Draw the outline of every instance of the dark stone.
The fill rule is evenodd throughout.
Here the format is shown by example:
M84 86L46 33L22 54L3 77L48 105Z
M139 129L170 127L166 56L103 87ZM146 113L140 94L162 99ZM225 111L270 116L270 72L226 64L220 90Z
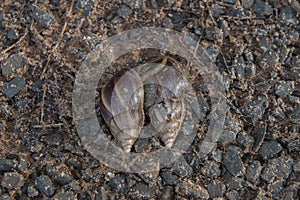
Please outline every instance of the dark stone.
M223 31L221 29L214 27L208 27L210 28L206 29L205 35L205 39L210 40L208 41L213 41L220 40L223 34Z
M249 167L248 168L246 172L246 176L247 180L253 183L254 183L259 180L259 176L260 178L262 168L260 162L258 161L253 161Z
M78 182L74 180L71 182L66 186L64 187L72 189L74 191L80 191L81 190L81 186L80 186L79 182Z
M21 112L25 110L29 102L28 98L27 97L23 97L23 98L17 100L15 104L16 107L19 112Z
M261 118L261 117L265 111L266 107L267 97L265 96L260 96L256 97L247 105L243 108L241 110L242 113L248 117L256 121Z
M17 40L19 37L19 35L16 29L9 29L8 28L7 33L6 35L9 40Z
M79 0L76 5L77 8L81 10L79 11L82 11L84 16L89 16L92 12L95 6L94 0Z
M40 192L44 195L48 197L50 197L54 194L55 190L55 188L52 181L49 177L45 175L40 175L42 176L37 177L35 181L35 185L39 191Z
M269 167L267 167L263 169L262 172L261 178L267 182L269 182L273 181L276 176L274 173L274 171Z
M226 192L226 197L230 200L239 200L240 199L239 195L237 191L233 190L234 191L231 191L227 193Z
M57 131L53 131L55 132L52 132L46 135L41 136L40 141L44 142L48 145L54 146L52 145L58 145L62 144L63 140L63 133Z
M7 172L6 174L5 172L1 183L2 187L4 187L10 189L18 189L18 188L23 186L24 184L24 177L20 174L13 172Z
M293 171L298 172L300 172L300 160L296 160L298 161L295 161L293 168Z
M255 0L242 0L242 6L247 9L250 9L252 6Z
M135 1L129 1L128 4L131 8L136 9L141 9L143 5L144 1L145 0L137 0Z
M243 174L244 172L243 163L241 157L241 156L237 147L233 146L229 146L228 150L225 155L224 158L224 164L227 170L234 176L238 176Z
M258 125L260 126L256 129L255 133L256 131L255 138L255 142L253 146L253 151L256 152L257 152L264 140L266 133L266 125L262 124L263 125Z
M182 182L177 186L176 190L179 194L184 196L185 197L191 197L197 199L207 199L209 198L209 194L208 194L207 190L199 185L195 184L191 182Z
M279 178L285 179L289 177L290 173L292 172L293 160L291 157L286 157L284 156L282 157L269 160L268 164L264 169L262 173L262 177L265 181L269 182L274 180L276 177Z
M17 168L20 172L25 173L26 170L28 170L28 161L27 156L19 155L19 162L17 166Z
M76 198L74 194L72 192L68 191L59 190L61 191L57 192L53 198L53 199L66 200L76 200L80 198ZM90 197L80 195L81 199L86 200L90 199L92 198L88 198Z
M225 182L228 186L228 190L229 189L241 190L243 188L244 178L245 177L240 178L242 177L235 177L230 174L231 173L226 173L225 178Z
M112 179L110 180L109 185L116 191L124 195L128 193L130 190L130 189L133 185L133 184L130 179L128 179L124 176L118 175L116 176Z
M252 7L254 12L255 12L257 16L261 17L265 15L272 15L273 13L273 9L271 5L267 2L260 0L256 0Z
M2 88L3 92L10 98L12 98L14 96L24 88L25 88L26 82L25 84L25 79L22 77L17 77L15 78L8 83L5 84Z
M238 1L236 0L221 0L222 2L230 4L234 4Z
M220 17L222 15L226 14L226 9L227 11L226 7L218 5L219 4L213 4L211 8L211 12L213 17Z
M283 184L282 180L277 180L272 183L268 185L268 192L271 193L273 198L278 197L279 197L279 194L282 195L283 189Z
M299 21L297 19L297 14L296 12L292 7L288 6L284 6L280 8L279 16L279 20L280 19L282 23L287 24L292 24L296 25Z
M120 9L118 11L118 15L123 18L125 19L126 18L130 16L133 12L130 8L124 5L122 5Z
M241 130L239 122L236 119L226 116L224 124L223 131L221 133L218 141L221 142L231 142L235 141L235 140L237 133Z
M218 181L212 181L207 187L209 195L210 195L210 198L219 198L223 197L223 195L225 192L225 186L222 182Z
M53 176L53 181L58 184L63 186L64 185L68 184L73 180L73 176L72 175L68 169L69 168L63 167L60 168L56 171L54 171Z
M216 178L220 176L221 172L219 164L217 162L209 161L205 161L207 162L203 165L205 166L201 168L201 171L205 177L214 178Z
M0 196L0 200L11 200L13 199L9 196L11 195L5 194L4 194Z
M248 64L244 67L244 75L248 77L252 77L255 76L256 72L256 65L252 63Z
M169 200L174 199L174 188L171 186L165 186L163 190L158 199L163 200Z
M17 69L24 67L26 63L27 62L23 59L17 54L13 54L7 59L2 62L1 67L3 76L8 76L12 74L17 71Z
M16 166L16 164L10 160L6 159L0 159L0 173L6 172L10 172L13 171Z
M284 156L279 158L273 159L269 162L269 167L271 167L274 171L278 178L279 177L285 179L289 177L290 173L292 172L293 160L291 157L286 157Z
M140 198L142 197L148 199L150 199L155 195L156 187L148 185L145 184L140 182L141 183L137 183L135 187L136 191L138 191L139 196Z
M53 16L42 9L38 8L39 7L34 6L33 11L33 17L35 21L37 21L40 26L45 28L49 28L51 24L55 23L56 21L54 17Z
M287 95L293 92L295 88L294 89L294 84L290 81L282 81L276 84L276 89L275 94L278 96L282 98L286 97Z
M27 193L28 197L34 197L38 196L39 193L37 189L33 186L29 186L27 189Z
M2 122L0 120L0 135L4 133L5 128Z
M245 132L241 132L243 133L239 133L236 140L238 140L236 141L244 147L246 147L251 146L254 142L254 138Z
M269 141L271 142L267 142L264 144L262 146L259 150L258 153L262 156L266 158L269 158L274 156L282 150L282 148L280 144L276 141Z
M169 185L175 185L179 183L179 179L172 174L173 173L166 171L162 171L160 175L165 183Z
M61 0L50 0L50 3L55 6L59 6L59 4Z
M300 121L300 105L298 105L293 111L291 114L290 118L293 123L299 123Z

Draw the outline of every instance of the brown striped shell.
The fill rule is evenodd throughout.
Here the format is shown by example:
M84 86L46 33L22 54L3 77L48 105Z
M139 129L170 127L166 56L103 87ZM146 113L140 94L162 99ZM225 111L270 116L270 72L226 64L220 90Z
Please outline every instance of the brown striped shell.
M139 134L144 123L144 118L143 103L144 97L143 82L139 74L133 69L124 69L115 75L106 85L102 90L101 98L102 102L100 109L102 115L104 119L111 131L118 144L122 147L125 152L130 152L131 149Z
M153 126L156 130L160 138L164 143L166 147L171 147L173 144L180 130L183 120L185 117L186 110L185 106L183 93L186 81L183 77L181 73L173 66L165 66L165 68L158 73L146 80L145 84L156 84L155 100L154 105L150 107L149 111L149 115L151 122Z
M183 95L186 81L178 70L178 66L167 66L167 60L163 59L162 64L155 63L142 65L135 69L123 69L110 80L102 90L101 99L102 103L100 109L102 115L118 144L122 147L125 152L129 152L139 135L144 123L145 118L144 113L144 91L143 84L147 85L155 85L151 92L146 90L146 110L149 110L149 117L153 126L166 147L172 146L180 130L186 111ZM171 58L172 64L177 64Z

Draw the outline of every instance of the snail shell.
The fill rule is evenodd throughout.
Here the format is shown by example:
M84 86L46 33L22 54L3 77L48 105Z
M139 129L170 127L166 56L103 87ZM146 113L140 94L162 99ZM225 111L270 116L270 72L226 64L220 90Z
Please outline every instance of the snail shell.
M100 107L100 110L104 120L110 129L112 134L122 148L126 152L130 152L131 149L139 134L144 123L144 115L143 106L144 98L143 81L138 73L133 69L123 69L112 78L105 86L102 90L101 99L102 103Z
M145 84L149 84L153 85L156 84L156 90L154 96L154 105L150 107L149 112L149 116L152 124L156 130L161 140L162 140L166 147L171 147L173 144L180 130L183 121L185 117L186 109L184 99L184 93L188 84L180 72L173 66L165 66L165 68L158 73L148 79ZM146 100L148 105L149 100ZM151 89L153 90L153 86Z

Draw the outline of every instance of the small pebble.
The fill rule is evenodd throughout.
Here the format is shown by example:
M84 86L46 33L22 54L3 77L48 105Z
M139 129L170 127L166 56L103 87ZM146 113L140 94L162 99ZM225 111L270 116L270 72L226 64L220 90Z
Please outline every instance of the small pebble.
M0 173L7 172L9 172L13 171L13 170L16 166L17 165L10 160L8 159L0 159Z
M255 183L259 178L260 177L262 168L260 162L255 160L255 162L254 160L252 164L251 162L251 164L248 168L246 172L246 176L247 180L253 183Z
M4 176L1 183L2 187L4 187L11 190L12 189L17 189L23 186L24 184L24 177L20 174L13 172L6 172L8 173L4 173Z
M161 172L161 175L160 175L166 184L171 185L175 185L179 183L179 179L170 172L166 171Z
M80 9L81 13L82 11L84 16L89 16L92 12L95 6L94 0L79 0L76 5L77 8Z
M28 197L34 197L38 196L39 193L37 189L33 186L29 186L27 189L27 193Z
M44 195L48 197L50 197L54 194L55 190L55 188L52 181L49 177L45 175L40 175L42 176L37 177L35 181L35 185L39 191L40 192Z
M23 68L26 62L18 55L20 54L13 54L7 59L3 61L1 65L2 73L3 76L8 76L16 72L19 68Z
M244 173L244 169L243 164L241 157L241 155L239 155L239 149L234 146L229 146L228 150L225 155L224 158L224 164L227 170L234 176L238 176Z
M252 6L255 0L242 0L242 6L247 9L250 9Z
M209 194L207 190L201 186L193 183L191 182L181 182L176 188L177 193L184 196L185 197L191 197L197 199L207 199L209 198Z
M267 2L260 0L256 0L252 7L257 16L261 16L259 17L266 15L272 15L273 13L273 9L271 5Z
M226 188L224 184L220 181L213 181L206 187L208 188L208 192L210 196L210 198L222 198L225 192L225 188Z
M282 150L282 148L280 144L276 141L269 141L271 142L267 142L264 144L262 146L259 150L258 153L262 156L266 158L269 158L274 156Z
M122 5L120 9L118 11L118 15L123 18L125 19L126 18L130 16L133 12L130 8L124 5Z
M7 97L11 98L21 91L24 87L25 88L26 83L24 78L22 77L17 77L15 78L9 82L7 83L3 86L2 85L2 90L5 94Z
M54 17L53 16L42 9L41 9L38 7L34 6L33 11L33 16L34 20L36 20L41 27L45 28L49 28L51 24L55 23L56 21Z

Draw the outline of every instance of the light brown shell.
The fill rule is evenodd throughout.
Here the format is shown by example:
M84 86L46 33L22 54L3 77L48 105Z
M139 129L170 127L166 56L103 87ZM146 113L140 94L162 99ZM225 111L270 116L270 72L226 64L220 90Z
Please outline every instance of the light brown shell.
M141 78L137 72L133 69L124 69L115 75L105 86L102 90L101 99L102 103L100 109L102 115L104 119L111 131L118 144L122 147L125 152L130 152L131 149L139 134L144 123L144 118L143 103L144 97L143 82Z

